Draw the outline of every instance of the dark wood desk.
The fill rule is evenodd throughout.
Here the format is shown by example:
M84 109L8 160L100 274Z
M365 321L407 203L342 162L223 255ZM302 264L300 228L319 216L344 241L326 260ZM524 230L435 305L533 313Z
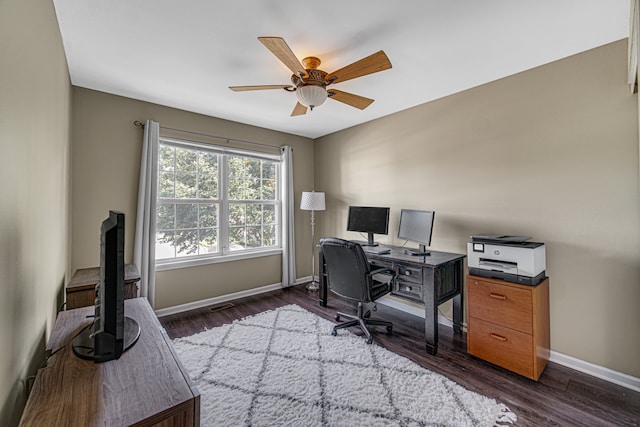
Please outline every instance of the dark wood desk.
M428 256L412 256L404 253L404 248L384 245L392 251L388 254L379 254L364 252L372 265L390 268L396 272L396 280L394 280L392 295L424 304L425 310L425 341L427 352L433 355L437 354L438 340L438 321L437 310L439 305L453 298L453 327L455 332L461 334L463 323L463 291L464 287L463 276L463 262L466 255L434 251ZM320 250L319 262L320 268L320 285L319 294L321 306L326 307L327 303L328 286L322 250Z
M94 306L60 312L56 321L46 348L47 354L52 354L45 368L39 369L20 423L21 427L30 426L199 426L200 395L174 353L171 343L146 299L137 298L125 300L125 315L137 321L141 328L140 339L118 359L96 364L92 361L79 358L74 354L70 341L80 329L92 321L86 317L94 312Z

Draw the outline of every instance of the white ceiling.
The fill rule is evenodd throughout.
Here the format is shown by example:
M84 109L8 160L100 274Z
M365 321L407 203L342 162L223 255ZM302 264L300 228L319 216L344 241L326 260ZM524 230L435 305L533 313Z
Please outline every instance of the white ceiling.
M54 0L72 83L78 86L298 135L315 138L365 122L627 37L628 33L629 0L397 0L326 0L313 3L279 0ZM260 36L279 36L284 38L298 58L317 55L322 61L320 69L331 72L382 49L388 56L394 68L331 86L344 91L375 99L372 105L363 111L331 100L303 116L289 117L296 102L295 94L281 90L231 92L229 85L290 84L290 71L256 39ZM180 123L164 123L168 126L180 127Z

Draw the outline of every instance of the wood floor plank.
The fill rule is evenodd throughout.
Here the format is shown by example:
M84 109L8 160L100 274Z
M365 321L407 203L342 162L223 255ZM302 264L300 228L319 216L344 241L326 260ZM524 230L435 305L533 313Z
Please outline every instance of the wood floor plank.
M466 388L502 402L518 415L517 426L638 426L640 422L640 393L622 387L554 363L550 362L537 383L474 357L466 353L466 336L454 334L452 328L439 325L439 352L434 356L428 355L425 348L423 319L401 311L378 304L378 310L372 313L372 317L392 321L394 325L393 334L389 335L383 330L373 329L373 336L376 343L456 382ZM240 299L227 304L204 308L160 318L161 323L171 338L186 336L268 310L289 304L296 304L333 322L336 311L356 311L351 303L331 294L327 308L319 306L317 293L307 291L303 284L294 287Z

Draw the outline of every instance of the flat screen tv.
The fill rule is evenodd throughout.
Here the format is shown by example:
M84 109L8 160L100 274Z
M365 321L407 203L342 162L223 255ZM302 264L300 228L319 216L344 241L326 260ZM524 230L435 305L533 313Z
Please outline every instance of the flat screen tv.
M406 249L405 253L416 256L422 256L431 255L425 248L431 245L432 234L435 212L431 211L405 209L401 210L398 232L398 238L418 243L420 248L418 250Z
M124 222L125 218L123 213L115 211L109 211L109 217L102 222L100 234L100 281L96 286L95 315L92 323L74 338L72 345L74 353L78 356L99 363L119 358L124 351L136 342L140 334L140 327L135 320L124 315Z
M389 215L390 207L376 207L354 206L350 206L348 216L347 231L352 231L366 233L368 237L366 246L378 246L374 241L374 234L387 235L388 233Z

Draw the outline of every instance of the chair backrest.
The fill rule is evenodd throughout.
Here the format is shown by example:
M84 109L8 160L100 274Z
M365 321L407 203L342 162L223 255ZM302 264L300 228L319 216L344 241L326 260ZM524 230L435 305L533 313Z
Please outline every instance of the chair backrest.
M371 280L369 263L361 246L357 243L337 238L324 238L319 241L325 262L325 272L327 276L329 287L332 291L344 297L361 301L370 301L370 285Z

